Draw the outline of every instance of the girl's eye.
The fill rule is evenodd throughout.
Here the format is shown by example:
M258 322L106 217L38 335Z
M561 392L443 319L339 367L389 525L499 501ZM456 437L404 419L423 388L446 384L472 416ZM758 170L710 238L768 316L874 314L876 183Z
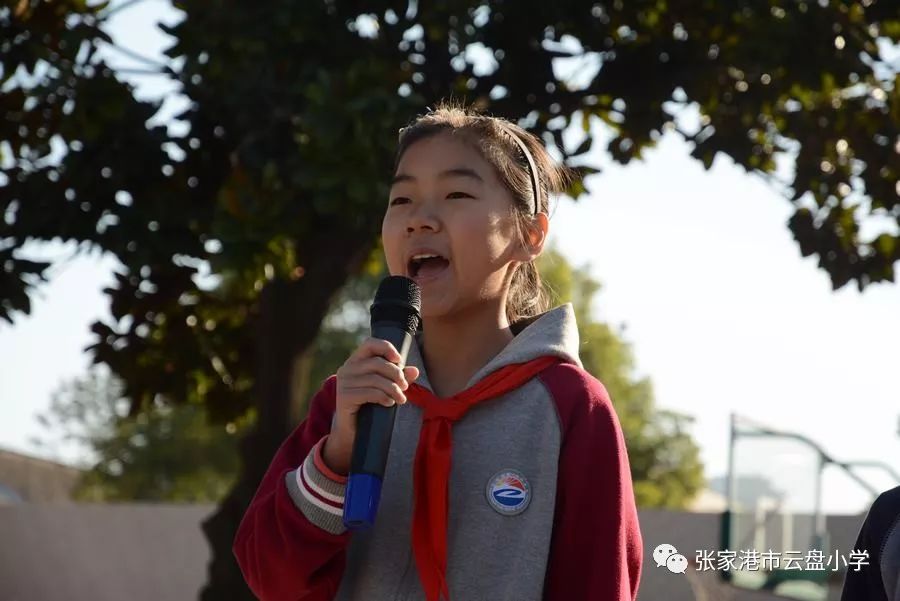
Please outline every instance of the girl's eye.
M453 192L447 195L448 198L455 197L466 197L471 198L471 195L468 194L464 192L459 191L457 192Z
M408 198L404 197L398 197L390 201L389 206L391 206L396 204L400 204L402 202L408 202L409 200Z

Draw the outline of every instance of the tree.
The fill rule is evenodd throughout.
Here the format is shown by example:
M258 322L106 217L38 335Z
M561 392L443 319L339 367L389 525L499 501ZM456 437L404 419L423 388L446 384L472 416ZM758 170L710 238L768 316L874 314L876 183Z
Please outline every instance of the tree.
M161 501L207 503L218 502L226 495L238 473L237 438L247 423L221 425L209 423L205 409L197 404L169 405L159 403L132 418L128 416L129 401L121 396L122 386L116 377L95 368L85 376L64 384L53 397L49 410L38 418L49 431L49 438L36 440L39 446L57 447L55 440L74 444L83 455L80 463L84 471L73 492L77 500L97 502L132 501Z
M68 240L115 255L123 266L108 294L114 321L94 323L93 357L121 378L135 416L156 401L203 404L218 423L233 421L255 407L258 425L242 442L242 476L205 529L215 552L205 599L250 598L229 552L234 530L271 457L290 429L294 370L307 352L336 293L361 267L376 243L396 129L425 106L452 93L512 119L519 119L573 164L591 148L591 137L567 147L561 134L568 124L602 121L616 133L606 150L621 163L637 158L667 130L677 131L694 143L693 155L709 166L719 151L774 181L775 158L789 151L796 154L796 170L785 191L797 209L789 224L804 255L816 254L836 287L893 279L900 248L895 233L861 240L857 222L871 215L898 219L894 143L898 135L896 74L878 49L900 37L900 22L889 1L837 2L621 2L518 3L449 1L430 8L417 2L211 3L177 4L186 18L166 31L175 38L167 64L157 65L113 44L102 28L110 14L131 4L23 1L0 8L2 176L0 180L0 316L29 311L31 294L48 266L21 252L28 240ZM147 125L159 105L139 100L97 54L102 46L132 57L146 70L178 84L190 107L178 117L187 133ZM212 296L194 277L202 265L239 283L225 296ZM702 116L698 131L684 131L676 122L676 106L694 103ZM575 77L556 77L565 60L580 65ZM569 192L576 198L586 190L581 182Z

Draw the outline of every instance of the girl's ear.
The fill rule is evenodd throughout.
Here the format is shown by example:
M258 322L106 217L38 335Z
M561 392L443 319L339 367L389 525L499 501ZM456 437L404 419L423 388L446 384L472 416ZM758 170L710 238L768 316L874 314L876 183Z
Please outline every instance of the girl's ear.
M525 262L529 262L537 258L541 253L544 245L546 241L549 229L549 221L546 213L541 212L534 216L532 223L527 226L526 237L526 245L523 250L526 257Z

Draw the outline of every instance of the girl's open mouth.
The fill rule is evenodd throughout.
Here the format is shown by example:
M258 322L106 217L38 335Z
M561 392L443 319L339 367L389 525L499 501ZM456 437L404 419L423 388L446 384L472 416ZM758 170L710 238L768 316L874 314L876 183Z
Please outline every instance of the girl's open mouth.
M449 260L439 255L431 255L427 256L420 256L410 259L408 269L411 278L418 283L428 282L435 279L444 273L449 266Z

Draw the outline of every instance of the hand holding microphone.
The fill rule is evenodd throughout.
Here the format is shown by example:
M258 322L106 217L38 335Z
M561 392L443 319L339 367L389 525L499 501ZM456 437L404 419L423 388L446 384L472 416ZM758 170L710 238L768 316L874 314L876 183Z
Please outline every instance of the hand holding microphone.
M377 512L394 424L397 404L407 402L403 392L418 375L418 369L404 365L420 321L420 291L414 280L401 276L388 276L379 285L371 310L371 335L337 372L336 412L334 425L323 450L323 459L336 472L344 474L349 466L349 475L345 495L343 520L348 529L361 530L372 526Z
M417 367L411 366L400 368L401 358L396 348L388 341L370 337L365 340L337 371L336 412L334 425L323 450L323 459L332 470L340 474L347 474L350 468L353 444L357 430L357 416L360 408L369 403L376 403L387 408L407 402L403 392L419 375Z

